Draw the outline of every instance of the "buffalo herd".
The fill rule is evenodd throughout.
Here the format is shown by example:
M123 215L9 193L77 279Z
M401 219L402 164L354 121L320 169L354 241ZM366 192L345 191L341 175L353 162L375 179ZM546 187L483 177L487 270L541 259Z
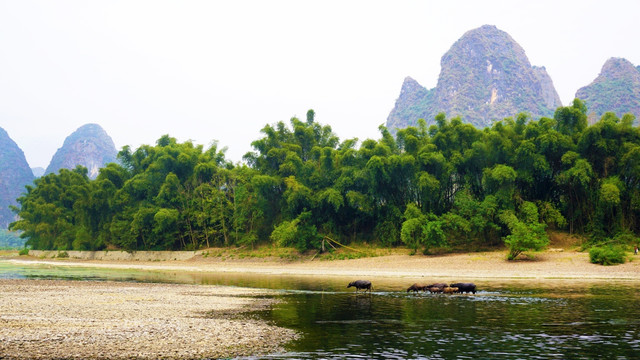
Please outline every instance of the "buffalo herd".
M454 283L450 284L442 283L436 283L428 285L415 283L407 289L407 292L416 292L423 291L423 292L451 294L458 293L476 293L476 285L472 283ZM356 280L348 284L347 288L355 287L357 293L361 290L371 292L372 288L372 283L367 280Z
M476 285L472 283L453 283L449 285L445 283L437 283L428 285L424 285L415 283L408 288L406 292L415 291L413 292L424 291L424 292L428 291L432 293L444 293L448 294L457 293L476 293Z

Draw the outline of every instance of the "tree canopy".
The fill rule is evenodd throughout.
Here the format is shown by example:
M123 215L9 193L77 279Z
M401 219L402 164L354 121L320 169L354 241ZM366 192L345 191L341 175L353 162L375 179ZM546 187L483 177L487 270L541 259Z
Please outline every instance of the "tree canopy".
M245 163L234 164L225 159L225 151L214 144L206 149L188 142L180 143L166 134L153 145L144 145L135 150L125 146L118 155L118 162L107 165L95 180L88 179L86 169L65 170L39 178L19 200L19 220L11 224L11 229L20 230L32 249L80 249L171 250L268 243L295 247L301 251L319 248L324 235L348 243L357 241L376 242L384 246L404 245L425 251L435 247L460 248L507 245L513 258L523 251L540 249L548 244L546 229L563 229L597 238L613 238L620 234L639 234L640 230L640 129L632 126L633 117L627 114L621 119L607 112L597 124L586 126L586 106L577 98L570 106L558 108L553 118L532 119L525 114L495 122L491 128L477 129L458 118L447 119L442 113L429 128L423 120L394 134L381 125L379 140L339 139L328 126L317 123L312 109L304 121L297 119L264 126L261 137L252 143L253 150L244 156Z

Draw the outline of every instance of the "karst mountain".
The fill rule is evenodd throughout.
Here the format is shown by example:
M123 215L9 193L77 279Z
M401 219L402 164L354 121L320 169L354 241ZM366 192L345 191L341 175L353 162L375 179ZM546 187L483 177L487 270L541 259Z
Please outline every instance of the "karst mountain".
M441 70L436 88L427 89L410 77L405 78L400 95L387 120L386 126L392 130L416 124L418 119L423 118L431 125L437 113L444 112L449 117L461 116L463 122L470 123L478 127L490 126L494 120L498 120L515 115L520 112L527 112L534 118L553 115L555 109L561 105L560 99L549 76L544 68L531 65L522 47L507 33L493 26L487 25L467 32L445 53L441 60Z
M33 182L34 177L23 152L3 128L0 128L0 229L6 229L9 223L15 221L15 215L9 208L10 205L17 205L16 200L22 193L26 192L25 186Z
M590 84L577 90L576 96L584 101L587 107L589 116L589 121L593 123L600 119L603 114L607 112L613 112L619 117L627 113L635 114L636 118L640 117L640 67L636 67L630 62L623 58L610 58L605 63L596 79Z
M113 141L109 135L97 124L87 124L80 127L65 139L62 147L57 150L44 174L54 173L62 168L73 169L79 165L86 167L88 171L88 175L92 180L98 175L99 169L108 163L116 161L117 151Z

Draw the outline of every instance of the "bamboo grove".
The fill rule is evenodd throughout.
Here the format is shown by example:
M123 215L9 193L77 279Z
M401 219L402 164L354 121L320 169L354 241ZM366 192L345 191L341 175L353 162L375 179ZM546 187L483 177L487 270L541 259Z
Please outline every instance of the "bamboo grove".
M448 119L440 113L431 127L422 119L417 126L400 130L394 135L381 125L379 140L338 139L329 127L317 123L312 109L304 120L293 118L289 124L282 122L262 128L263 137L251 143L254 150L246 154L243 163L232 164L215 144L207 149L188 142L180 143L167 135L160 138L155 146L144 145L135 150L125 146L118 155L119 162L106 165L95 180L88 180L86 169L65 170L37 179L18 200L21 208L15 210L20 218L10 228L21 232L33 249L84 250L110 249L139 250L186 250L217 246L269 244L292 246L301 251L318 248L324 235L346 243L365 242L388 246L404 245L416 250L492 247L507 244L515 257L521 250L541 248L548 243L547 230L558 229L583 235L595 242L635 238L640 231L640 129L633 126L634 116L606 113L595 125L587 126L586 106L577 98L571 106L558 108L553 118L531 119L525 114L495 122L491 128L477 129L458 118Z

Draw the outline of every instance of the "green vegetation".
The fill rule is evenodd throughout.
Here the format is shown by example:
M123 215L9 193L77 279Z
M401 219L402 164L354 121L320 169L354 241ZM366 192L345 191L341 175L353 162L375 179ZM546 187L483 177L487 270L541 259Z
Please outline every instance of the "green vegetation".
M418 126L399 130L394 138L385 127L380 127L381 140L366 139L357 147L357 139L339 140L328 126L318 124L311 109L305 122L294 117L288 126L282 122L262 128L263 137L252 143L254 151L245 155L246 164L231 164L215 144L206 150L189 142L181 143L168 136L161 137L155 146L144 145L134 151L125 146L118 156L120 162L107 165L93 181L82 167L38 178L18 200L20 220L12 224L32 249L77 250L119 249L128 250L188 250L216 247L254 248L263 244L294 248L301 252L321 249L325 236L347 245L366 243L390 247L404 244L415 252L450 251L508 246L510 259L524 252L542 250L549 242L546 230L563 229L595 239L620 238L620 234L628 234L631 242L640 231L640 129L632 127L633 116L626 116L621 120L609 113L593 126L587 127L586 106L577 98L571 106L558 108L553 117L534 121L524 114L499 121L490 128L479 130L458 118L448 119L442 113L435 118L436 125L428 127L423 119Z
M590 262L592 263L604 265L610 265L621 264L625 262L626 258L626 254L623 247L618 245L604 245L600 246L596 246L592 247L589 251Z
M501 218L511 232L504 240L509 249L508 259L513 260L524 251L531 250L537 251L543 249L549 244L549 240L545 230L546 224L539 222L538 210L535 204L525 201L520 207L520 218L510 211L503 211Z

